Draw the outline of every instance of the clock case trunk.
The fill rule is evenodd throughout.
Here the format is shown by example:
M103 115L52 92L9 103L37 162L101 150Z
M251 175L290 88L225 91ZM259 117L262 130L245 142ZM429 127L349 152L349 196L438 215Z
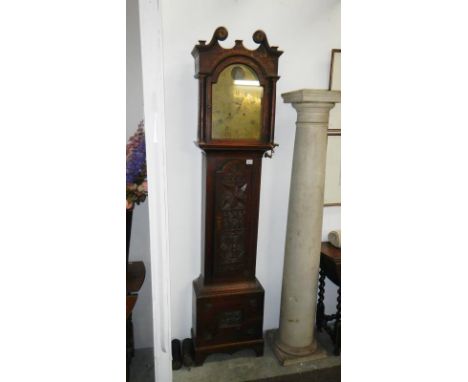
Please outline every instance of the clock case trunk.
M244 348L253 348L259 356L263 354L263 337L262 333L264 294L264 289L255 277L256 249L257 239L262 151L216 151L204 151L203 160L203 221L202 246L204 254L202 258L202 274L194 282L193 326L192 335L195 348L196 364L201 364L206 355L217 352L231 352Z
M262 157L276 146L274 142L274 112L278 58L282 52L269 45L264 32L260 31L255 32L253 38L260 45L255 51L247 50L238 39L232 49L224 49L217 42L227 37L227 30L221 27L216 30L210 43L200 42L192 52L196 65L196 76L199 80L199 124L197 145L203 153L202 193L202 257L201 274L193 283L193 319L192 336L195 352L195 365L201 365L209 354L221 352L231 353L241 349L252 348L258 357L263 355L264 342L263 335L264 289L255 276ZM262 135L259 141L211 140L211 86L223 68L233 63L248 64L258 75L264 90L262 102Z

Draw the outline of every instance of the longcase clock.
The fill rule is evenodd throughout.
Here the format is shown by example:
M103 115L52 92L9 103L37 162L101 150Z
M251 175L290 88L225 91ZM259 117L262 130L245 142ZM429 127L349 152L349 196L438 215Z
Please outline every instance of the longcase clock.
M255 274L262 156L271 156L274 146L274 121L278 59L282 52L275 47L270 47L264 32L259 30L253 34L253 40L260 45L254 50L247 50L238 39L232 49L224 49L218 42L226 39L228 34L224 27L218 27L208 45L203 40L191 51L195 61L195 77L199 82L198 146L203 153L202 260L201 275L194 281L193 320L192 334L195 350L195 363L201 365L208 354L220 352L232 352L246 348L252 348L258 356L263 355L263 320L264 290Z

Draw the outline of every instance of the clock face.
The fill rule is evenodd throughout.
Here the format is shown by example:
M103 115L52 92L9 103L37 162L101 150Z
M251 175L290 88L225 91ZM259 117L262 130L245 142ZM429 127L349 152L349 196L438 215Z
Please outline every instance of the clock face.
M263 88L260 84L257 76L255 72L247 66L242 64L235 64L227 67L221 72L216 83L212 84L212 139L216 140L260 140L262 127L261 118L261 108L263 93Z

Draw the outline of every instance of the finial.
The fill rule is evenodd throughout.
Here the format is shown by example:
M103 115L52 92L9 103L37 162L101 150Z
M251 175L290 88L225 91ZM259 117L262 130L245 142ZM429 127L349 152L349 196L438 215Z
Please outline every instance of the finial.
M252 37L253 37L254 42L260 44L264 42L264 41L268 43L267 38L265 32L261 30L256 30L258 31L255 31Z
M216 29L213 35L213 39L215 38L219 41L224 41L228 36L228 32L226 28L222 26Z

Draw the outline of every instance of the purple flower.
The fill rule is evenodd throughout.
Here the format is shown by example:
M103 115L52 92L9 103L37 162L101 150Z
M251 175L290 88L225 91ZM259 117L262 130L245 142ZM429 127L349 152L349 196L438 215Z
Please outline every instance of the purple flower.
M146 185L146 180L147 176L146 169L146 155L145 140L144 125L143 120L139 125L137 130L133 136L129 140L127 144L126 157L126 172L127 194L127 202L138 204L146 199L147 193L147 187L137 187L143 184Z

